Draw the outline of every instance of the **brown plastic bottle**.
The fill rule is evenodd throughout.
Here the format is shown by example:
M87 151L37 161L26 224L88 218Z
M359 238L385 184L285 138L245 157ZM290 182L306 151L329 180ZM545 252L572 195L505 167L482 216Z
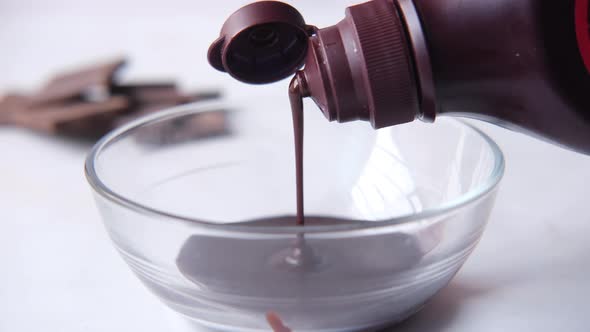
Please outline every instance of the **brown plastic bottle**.
M257 2L243 8L231 16L223 27L221 37L210 47L209 60L214 66L245 82L261 84L280 80L295 73L303 96L311 97L329 120L343 122L355 120L369 120L376 129L421 119L425 121L435 121L436 116L444 114L477 118L535 135L579 152L590 154L590 0L374 0L347 8L345 18L336 25L321 29L307 25L295 9L283 3L271 1Z

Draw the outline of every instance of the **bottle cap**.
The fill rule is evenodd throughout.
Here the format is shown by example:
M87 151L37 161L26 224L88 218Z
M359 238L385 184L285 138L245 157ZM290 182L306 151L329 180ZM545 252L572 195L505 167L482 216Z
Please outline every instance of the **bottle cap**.
M257 84L270 83L281 80L290 76L303 65L308 47L308 33L311 29L306 25L304 19L298 11L289 5L278 1L259 1L244 7L232 14L224 24L219 37L209 48L208 57L210 64L217 69L228 73L235 78L246 83Z

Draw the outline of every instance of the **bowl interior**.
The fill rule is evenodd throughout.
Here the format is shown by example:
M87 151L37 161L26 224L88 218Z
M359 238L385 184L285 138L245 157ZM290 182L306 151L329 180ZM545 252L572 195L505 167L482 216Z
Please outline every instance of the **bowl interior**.
M295 181L293 135L290 113L287 102L267 101L241 103L210 103L199 106L186 106L119 131L98 146L91 162L97 181L112 194L138 205L167 214L203 222L224 224L237 223L274 216L290 216L295 214ZM308 103L305 118L304 182L306 214L372 222L389 221L426 212L434 212L457 207L493 188L501 176L503 168L502 156L495 144L475 129L456 120L440 118L436 124L412 123L376 131L367 123L360 122L344 124L328 123L314 107Z

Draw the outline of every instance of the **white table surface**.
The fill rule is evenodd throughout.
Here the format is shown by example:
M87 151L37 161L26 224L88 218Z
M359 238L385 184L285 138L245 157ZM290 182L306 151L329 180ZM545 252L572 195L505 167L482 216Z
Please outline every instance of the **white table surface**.
M9 128L0 129L0 331L145 331L190 331L189 327L161 305L134 277L112 247L103 229L83 174L83 162L89 146ZM482 128L499 142L507 157L507 170L489 226L478 248L456 278L424 311L392 331L451 331L455 332L520 331L588 331L590 320L590 157L575 154L515 133L481 124ZM131 1L19 0L0 0L0 92L15 89L27 90L37 87L52 73L64 67L116 55L127 55L132 59L124 79L175 78L187 88L219 87L240 94L269 93L265 89L243 86L210 69L204 59L208 42L213 40L225 16L245 1L201 1L197 0ZM302 9L309 22L322 26L335 22L341 17L345 5L354 1L303 1L291 1ZM271 89L284 94L284 81Z

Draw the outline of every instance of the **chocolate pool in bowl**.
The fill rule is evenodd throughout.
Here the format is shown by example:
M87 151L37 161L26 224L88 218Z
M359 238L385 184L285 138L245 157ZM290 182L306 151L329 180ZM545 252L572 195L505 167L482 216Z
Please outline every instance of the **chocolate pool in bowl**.
M179 107L132 123L110 134L97 144L87 161L86 170L107 230L119 252L139 279L167 305L190 320L216 331L268 331L267 313L275 313L293 331L365 331L399 322L418 310L453 277L475 246L484 229L504 167L502 155L496 145L484 134L462 122L442 118L433 125L415 123L375 131L363 122L332 126L316 112L305 113L305 226L297 226L292 121L286 99L252 98L246 100L207 103ZM189 123L195 128L205 128L196 122L217 118L211 135L178 135L169 140L164 137L149 140L149 135L175 135L173 130L153 130Z
M177 260L178 268L184 276L198 285L207 285L208 290L222 298L224 294L239 296L256 297L273 301L287 301L302 296L323 297L335 294L352 296L379 290L392 281L392 275L399 275L415 266L440 241L438 224L414 234L395 232L378 235L360 236L344 240L339 238L317 240L312 236L304 237L302 233L285 238L281 237L267 241L259 241L255 239L233 238L221 239L217 237L196 235L190 237L183 246ZM330 218L321 218L308 216L305 221L311 225L347 225L355 222ZM296 217L285 217L266 220L262 223L273 226L286 225L295 221ZM252 221L248 226L255 227L261 221Z

